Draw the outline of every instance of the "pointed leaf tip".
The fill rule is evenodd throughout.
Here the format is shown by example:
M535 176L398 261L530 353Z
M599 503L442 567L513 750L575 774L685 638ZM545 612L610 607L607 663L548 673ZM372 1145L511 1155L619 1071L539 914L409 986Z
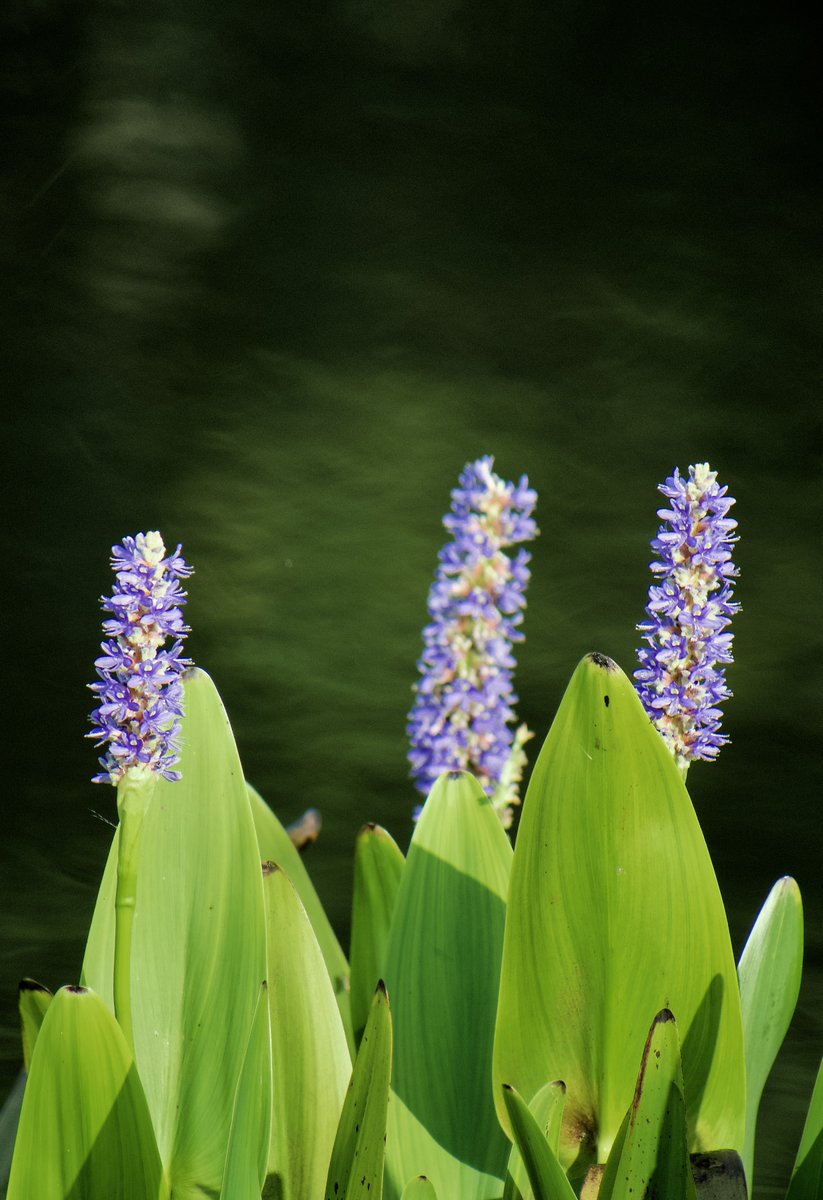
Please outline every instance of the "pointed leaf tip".
M583 661L588 661L597 667L610 672L615 672L619 670L617 663L609 657L599 652L590 652Z
M503 1128L512 1128L498 1083L508 1079L529 1102L548 1078L563 1078L568 1088L562 1145L564 1164L607 1155L633 1096L639 1062L652 1019L667 1004L685 1029L683 1055L691 1145L743 1145L744 1076L742 1024L736 975L724 909L705 841L674 760L649 720L630 679L604 654L586 655L575 670L532 774L520 822L509 891L495 1046L495 1099ZM616 945L611 931L622 931Z
M18 985L18 990L20 993L33 992L38 992L51 994L47 987L28 977L21 980Z

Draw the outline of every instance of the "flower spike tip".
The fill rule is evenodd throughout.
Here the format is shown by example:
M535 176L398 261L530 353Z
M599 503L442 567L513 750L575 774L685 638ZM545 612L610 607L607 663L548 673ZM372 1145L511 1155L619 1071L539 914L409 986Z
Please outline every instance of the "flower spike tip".
M732 695L725 681L725 666L732 662L732 633L727 629L740 606L732 599L734 578L739 574L731 559L737 523L726 515L735 502L717 482L716 473L706 463L690 466L687 479L677 471L658 488L671 503L657 512L663 523L651 545L658 559L650 564L658 582L651 585L646 620L638 626L647 644L638 651L640 666L634 675L640 699L667 744L684 776L692 759L713 760L729 737L720 731L721 704Z
M512 644L524 638L518 628L523 618L530 554L522 548L511 558L504 550L533 538L539 533L532 514L537 498L524 475L518 484L505 482L493 472L494 458L487 456L465 466L443 524L453 538L439 553L440 564L427 601L431 622L424 628L424 649L418 665L421 677L414 686L415 696L407 730L411 744L409 758L417 789L425 796L442 772L463 769L474 774L492 801L506 827L512 822L512 805L519 803L518 787L526 761L523 745L532 734L524 724L513 731L515 696L512 679L515 666Z

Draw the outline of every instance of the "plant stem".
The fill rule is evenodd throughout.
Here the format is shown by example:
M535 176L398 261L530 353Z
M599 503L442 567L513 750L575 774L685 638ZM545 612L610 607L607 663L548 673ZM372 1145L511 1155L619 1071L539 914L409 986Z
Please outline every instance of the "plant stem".
M117 802L120 821L119 826L117 877L115 900L115 935L113 987L115 1015L133 1054L134 1046L131 995L131 958L133 927L137 888L139 852L143 820L154 790L155 776L148 772L128 771L118 785Z

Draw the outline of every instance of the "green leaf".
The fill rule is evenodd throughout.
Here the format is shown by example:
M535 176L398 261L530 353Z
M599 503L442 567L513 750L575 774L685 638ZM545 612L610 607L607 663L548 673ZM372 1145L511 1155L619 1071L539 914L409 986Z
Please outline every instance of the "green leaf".
M263 874L267 927L269 999L271 1014L273 1078L272 1098L273 1116L264 1196L284 1200L308 1200L323 1193L340 1115L351 1073L351 1063L346 1036L321 950L303 905L286 873L271 863L265 863Z
M330 923L303 861L288 832L268 805L251 785L247 784L261 860L274 862L285 871L294 886L311 923L326 964L346 1032L350 1050L353 1054L355 1044L352 1027L349 975L349 964Z
M383 1186L387 1109L392 1055L392 1028L390 1008L384 985L380 982L377 988L363 1035L340 1119L330 1163L325 1194L326 1200L382 1200Z
M434 786L415 829L399 889L386 954L386 984L392 1004L395 1052L392 1093L388 1116L387 1191L397 1196L410 1178L426 1173L441 1196L475 1200L500 1196L508 1149L496 1118L491 1091L491 1056L511 848L498 816L476 780L463 772L444 774Z
M158 779L150 806L143 820L139 852L131 966L133 1027L136 1060L151 1113L161 1154L176 1200L194 1200L220 1191L237 1084L246 1053L248 1033L266 969L263 893L256 836L242 770L229 723L214 684L203 671L186 671L180 782ZM103 881L84 963L84 978L107 998L111 996L114 889L110 859Z
M437 1195L431 1181L425 1175L421 1175L408 1182L402 1193L402 1200L437 1200Z
M560 1139L563 1111L565 1102L565 1086L562 1081L555 1081L547 1084L537 1092L528 1107L546 1138L554 1155L559 1156ZM515 1143L510 1152L504 1188L503 1200L534 1200L534 1194L530 1185L527 1170L517 1145Z
M522 1156L535 1200L574 1200L575 1194L540 1125L523 1098L511 1085L504 1084L502 1090L505 1107L509 1117L517 1146Z
M166 1195L161 1164L146 1102L129 1047L109 1008L94 993L78 988L61 988L55 996L45 1016L34 1050L23 1102L8 1192L8 1200L133 1200L158 1200Z
M369 823L360 831L355 844L354 884L351 931L351 1009L355 1040L359 1040L369 1014L375 986L384 972L388 935L404 863L404 856L391 836L379 826Z
M87 939L80 979L82 985L92 987L114 1013L113 980L114 976L115 916L115 904L119 840L119 827L114 832L97 895L91 923Z
M512 1082L528 1101L547 1079L562 1078L567 1087L562 1148L564 1165L606 1159L632 1098L637 1068L652 1019L664 1007L672 1008L685 1032L682 1053L691 1148L742 1147L744 1135L745 1085L739 993L725 913L706 845L675 762L645 713L632 684L613 662L601 655L589 655L577 667L535 767L525 801L512 870L495 1046L495 1095L503 1082ZM508 1126L507 1110L499 1104L500 1120Z
M800 1143L786 1200L823 1200L823 1062L821 1062L810 1103Z
M53 997L49 989L33 980L26 978L21 981L18 991L18 1000L21 1023L23 1052L25 1071L29 1071L33 1049L46 1012L51 1004Z
M696 1200L749 1200L743 1163L737 1152L732 1150L719 1150L709 1153L698 1153L690 1155L691 1172L695 1190ZM589 1168L580 1191L580 1200L605 1200L607 1190L614 1187L613 1166L611 1178L602 1192L605 1169L602 1163ZM618 1163L630 1114L628 1114L615 1142L609 1160Z
M669 1010L662 1010L652 1024L644 1050L635 1092L628 1115L615 1142L600 1186L599 1200L634 1200L639 1196L651 1200L696 1200L687 1142L686 1113L679 1045L674 1017Z
M764 1086L786 1034L796 1005L801 983L803 952L803 913L799 889L793 878L785 877L774 885L751 931L738 966L746 1061L746 1137L742 1156L750 1188L752 1181L757 1115Z
M249 1033L247 1048L236 1091L220 1200L259 1200L265 1179L272 1120L272 1072L270 1014L266 986L263 982Z

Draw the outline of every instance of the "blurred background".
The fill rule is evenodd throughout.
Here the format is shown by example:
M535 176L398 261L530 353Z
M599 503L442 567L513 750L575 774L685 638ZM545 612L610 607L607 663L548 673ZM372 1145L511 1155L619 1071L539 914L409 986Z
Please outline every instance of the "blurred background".
M737 499L740 616L725 728L733 740L715 765L694 765L689 782L727 903L736 953L773 881L787 872L799 880L807 910L807 969L797 1015L764 1103L757 1197L782 1196L823 1045L821 742L821 158L814 41L796 13L777 3L538 0L307 0L301 6L105 0L7 0L0 17L2 346L5 407L4 506L6 733L0 892L0 1089L5 1093L20 1065L15 986L24 973L53 987L78 979L85 932L116 815L113 790L90 783L96 753L85 735L110 546L126 534L156 528L197 568L189 586L190 655L214 676L230 715L247 775L286 822L317 805L325 827L307 862L344 945L348 937L353 838L363 821L380 821L406 846L416 794L407 776L405 722L449 493L464 463L489 452L507 480L526 472L539 493L539 527L518 671L519 715L543 738L577 659L596 648L633 671L662 478L707 459Z

